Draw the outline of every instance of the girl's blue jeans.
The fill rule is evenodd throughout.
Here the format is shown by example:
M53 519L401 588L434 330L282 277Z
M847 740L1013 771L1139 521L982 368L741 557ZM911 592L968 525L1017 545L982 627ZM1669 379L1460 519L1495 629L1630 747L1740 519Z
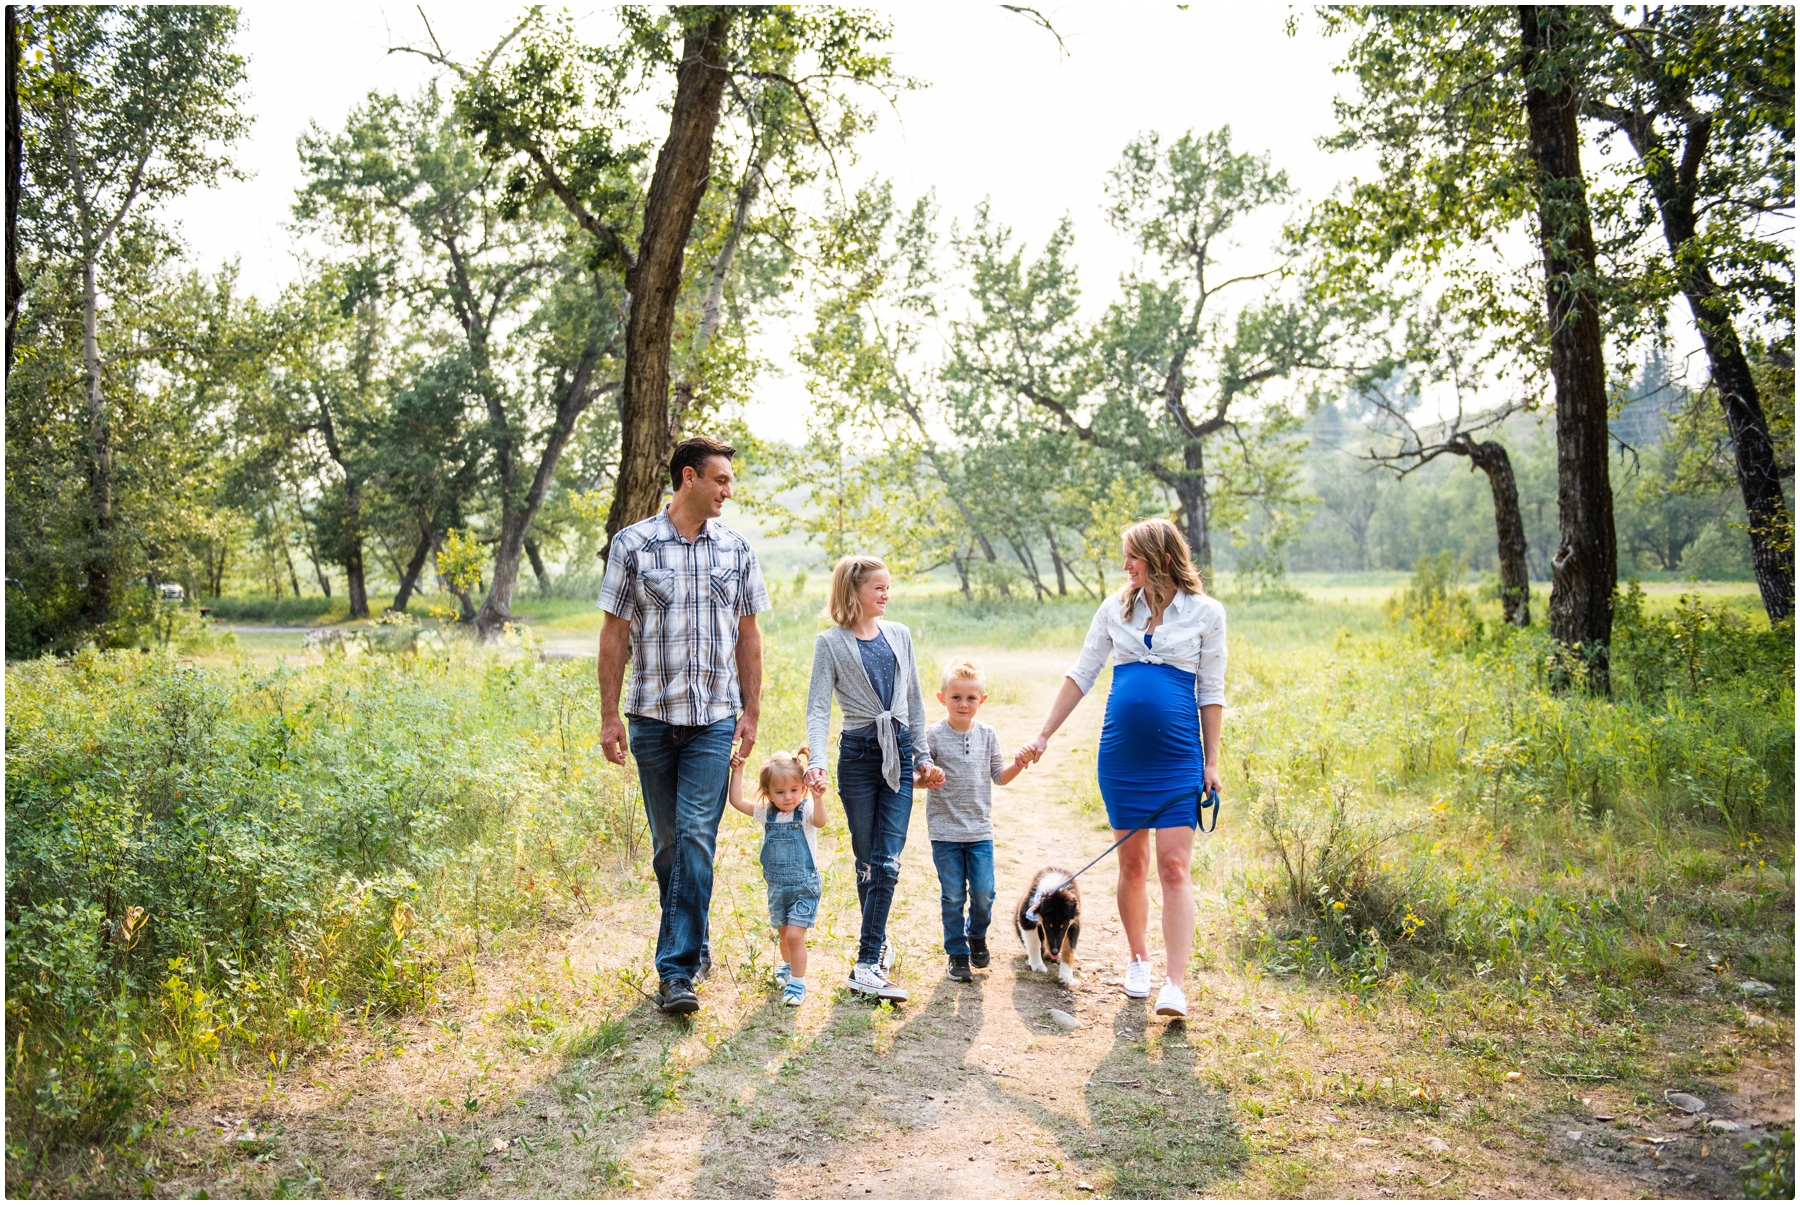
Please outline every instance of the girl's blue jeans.
M841 736L838 766L838 791L845 813L857 870L857 886L863 914L857 962L877 963L896 887L913 801L913 767L910 731L897 726L900 790L889 789L882 775L882 753L873 733L849 732Z

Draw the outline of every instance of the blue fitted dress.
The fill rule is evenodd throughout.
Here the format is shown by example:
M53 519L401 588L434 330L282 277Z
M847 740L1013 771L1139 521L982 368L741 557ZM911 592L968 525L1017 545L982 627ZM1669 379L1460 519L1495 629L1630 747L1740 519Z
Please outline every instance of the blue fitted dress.
M1168 663L1122 662L1115 666L1106 708L1098 755L1098 781L1111 826L1116 829L1194 827L1198 824L1198 804L1203 783L1204 751L1198 714L1196 674ZM1143 636L1146 648L1153 648L1154 634Z

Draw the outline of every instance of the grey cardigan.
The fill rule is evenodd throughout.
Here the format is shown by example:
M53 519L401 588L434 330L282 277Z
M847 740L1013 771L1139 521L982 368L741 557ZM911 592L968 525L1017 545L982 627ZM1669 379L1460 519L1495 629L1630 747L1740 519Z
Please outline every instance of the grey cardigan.
M881 619L876 623L894 651L898 664L894 700L905 707L903 716L894 709L884 710L865 669L855 635L847 628L834 626L816 636L806 714L810 768L824 768L832 699L835 692L843 717L844 731L874 724L882 755L883 778L891 790L902 790L895 720L901 721L911 732L915 767L933 765L924 740L926 719L910 630L902 624Z

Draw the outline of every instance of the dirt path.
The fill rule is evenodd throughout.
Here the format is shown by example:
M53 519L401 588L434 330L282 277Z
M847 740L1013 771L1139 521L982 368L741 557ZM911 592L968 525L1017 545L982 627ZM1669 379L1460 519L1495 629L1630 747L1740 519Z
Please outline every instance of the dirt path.
M1302 983L1258 978L1222 956L1232 914L1215 881L1202 884L1201 973L1189 979L1193 1021L1168 1026L1117 987L1126 954L1105 863L1086 879L1083 976L1073 993L1028 970L1007 917L1029 874L1047 862L1079 866L1108 843L1102 816L1087 809L1101 699L1084 703L1039 766L996 793L998 899L991 969L966 986L945 978L936 885L919 797L893 926L901 950L895 977L914 993L903 1009L878 1009L840 989L857 926L847 838L840 825L825 835L826 905L813 947L812 996L801 1010L782 1010L769 990L771 956L752 826L727 813L712 920L719 969L702 991L707 1007L691 1025L662 1018L622 978L649 966L655 923L655 887L642 865L594 915L561 934L494 950L445 977L445 1002L430 1017L357 1034L339 1055L263 1079L237 1078L176 1113L151 1171L156 1194L757 1197L1414 1196L1736 1196L1736 1145L1654 1109L1543 1078L1514 1083L1418 1038L1420 1021L1399 1004L1373 1009ZM971 652L987 663L993 697L983 714L1010 749L1034 732L1072 652ZM1791 1031L1782 1020L1777 1045L1742 1072L1742 1094L1714 1104L1714 1116L1793 1123ZM1244 818L1230 816L1204 861L1219 868L1246 847ZM1075 1015L1081 1027L1067 1034L1049 1021L1051 1007Z

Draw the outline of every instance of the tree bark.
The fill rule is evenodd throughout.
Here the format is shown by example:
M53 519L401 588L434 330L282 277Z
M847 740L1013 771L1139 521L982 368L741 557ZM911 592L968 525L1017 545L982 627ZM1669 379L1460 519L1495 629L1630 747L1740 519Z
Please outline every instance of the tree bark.
M1603 694L1610 691L1608 654L1617 574L1616 541L1609 476L1607 406L1602 337L1597 302L1589 282L1596 278L1595 249L1580 158L1580 98L1569 71L1556 61L1569 17L1560 7L1519 6L1529 144L1537 175L1539 233L1543 257L1550 368L1555 385L1558 462L1559 545L1552 564L1551 635L1586 664L1590 689Z
M1053 528L1049 523L1045 523L1043 527L1051 554L1057 583L1057 593L1059 597L1066 597L1068 593L1066 586L1066 578L1064 562L1054 536Z
M420 537L403 574L391 609L401 613L406 609L433 544L432 524L422 522Z
M87 392L90 451L89 476L90 536L85 565L87 584L83 610L85 618L94 625L103 624L110 612L112 597L110 573L113 468L110 426L103 391L103 366L98 347L98 310L96 265L90 254L83 262L83 364Z
M321 392L316 391L320 420L320 430L325 439L328 453L344 474L343 483L344 530L339 534L342 550L341 564L346 574L346 587L350 619L369 618L363 551L361 482L349 463L341 445L329 403Z
M17 243L18 213L22 176L22 126L17 91L17 80L21 52L16 7L8 4L5 8L6 58L6 222L5 303L6 375L9 379L14 359L17 320L22 294L22 286L17 269Z
M1505 447L1497 441L1477 442L1465 435L1453 449L1471 460L1473 467L1481 469L1488 477L1493 499L1503 611L1507 623L1522 628L1530 625L1529 590L1529 573L1527 565L1527 544L1514 473Z
M738 189L731 222L722 245L713 262L692 345L696 359L703 354L723 325L725 285L748 224L749 216L762 187L767 161L772 152L768 143L758 147ZM675 385L669 423L670 438L672 442L682 438L698 384L695 373L691 372Z
M606 529L608 541L620 530L655 513L661 503L670 439L669 406L671 337L674 311L683 282L684 253L710 170L713 142L727 73L724 66L725 40L733 15L730 9L718 9L684 39L669 133L660 153L646 198L637 262L627 273L630 308L626 330L625 378L621 398L621 441L619 474Z
M496 550L493 580L474 623L483 640L491 639L512 617L510 610L527 535L551 484L557 465L579 418L593 399L592 374L601 350L590 343L558 404L557 412L530 487L516 506L510 500L512 491L505 491L500 534Z
M1176 492L1182 508L1183 523L1194 561L1209 589L1212 585L1213 563L1209 529L1209 500L1206 487L1203 447L1199 440L1190 440L1184 447L1184 472L1176 481Z
M526 537L524 547L538 583L541 595L547 598L550 592L550 585L547 572L541 557L539 546L535 540Z
M1659 208L1666 243L1709 359L1711 375L1731 436L1739 487L1749 520L1753 567L1769 621L1777 622L1793 614L1792 527L1775 452L1757 388L1729 310L1697 242L1696 210L1699 176L1712 133L1712 118L1693 110L1678 93L1675 106L1687 111L1685 141L1679 161L1663 144L1651 115L1639 112L1619 113L1615 119L1632 143ZM1657 79L1660 91L1683 87L1678 82Z

